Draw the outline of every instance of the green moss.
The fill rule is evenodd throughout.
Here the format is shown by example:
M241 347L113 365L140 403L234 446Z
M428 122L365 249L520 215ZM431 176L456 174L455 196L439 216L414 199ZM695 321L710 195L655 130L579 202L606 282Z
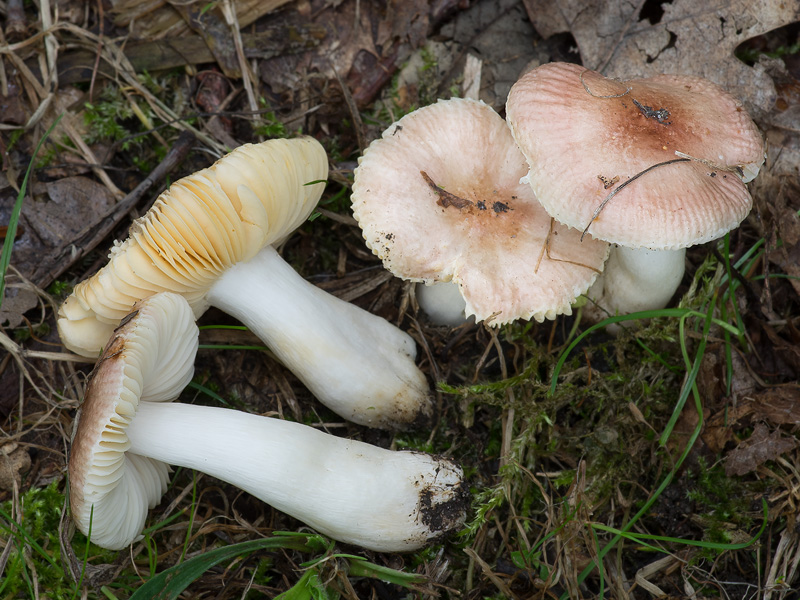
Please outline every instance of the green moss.
M130 104L117 87L107 86L101 92L98 101L84 104L84 121L88 128L89 132L86 136L86 141L91 144L103 140L119 141L131 135L128 120L133 118L134 114Z
M254 135L268 139L279 138L284 138L289 137L290 133L285 126L276 115L274 111L270 111L260 115L257 123L254 127ZM266 106L264 98L261 98L262 104Z
M39 594L47 593L49 598L59 600L73 597L75 586L69 574L64 571L59 539L59 527L64 499L59 482L54 482L45 488L31 488L21 496L22 515L13 520L11 502L5 502L0 509L0 530L12 546L5 569L4 577L0 585L0 598L33 598L36 588Z
M760 519L760 511L752 511L752 502L760 493L764 485L758 482L750 482L740 477L731 477L726 474L722 463L718 462L709 466L704 458L699 457L696 468L687 473L686 478L687 497L695 504L693 519L703 530L703 539L710 542L727 543L742 541L734 538L735 532L748 532L757 524L756 520ZM714 558L720 551L705 548L700 555L706 558Z

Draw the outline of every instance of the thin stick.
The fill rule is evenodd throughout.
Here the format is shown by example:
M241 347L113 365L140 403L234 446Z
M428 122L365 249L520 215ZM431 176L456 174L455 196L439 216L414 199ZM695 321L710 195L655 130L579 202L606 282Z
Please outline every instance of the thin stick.
M551 243L553 231L554 231L555 219L551 216L549 231L542 246L534 271L534 274L538 273L538 270L545 255L549 261L562 262L576 266L586 268L595 272L601 274L600 270L588 265L567 259L557 258L553 258L551 255Z
M597 219L600 213L608 202L620 191L628 185L643 175L658 167L683 162L688 162L692 159L686 158L679 158L655 164L638 173L623 183L615 189L605 198L594 212L589 223L583 231L581 237L581 241L582 241L592 223Z
M230 0L225 0L222 5L222 12L229 28L230 28L236 54L242 75L242 80L248 101L249 106L252 111L258 110L258 104L253 84L254 79L245 55L244 50L241 33L235 6Z
M606 99L623 97L624 96L631 92L632 88L626 85L626 89L624 93L613 95L605 95L603 96L594 94L589 88L585 82L583 78L583 74L591 70L587 68L579 75L580 80L586 92L591 96L597 98Z
M445 208L452 206L456 207L458 209L463 209L474 204L472 201L460 197L448 192L437 185L425 171L420 171L420 174L428 185L439 197L437 204Z
M111 208L94 224L80 232L69 246L55 249L40 261L40 266L31 277L33 281L40 284L52 281L97 246L122 220L136 205L149 188L162 179L184 159L195 140L192 134L184 131L179 136L176 142L158 166L131 192L122 200Z
M331 62L331 68L341 89L345 101L351 116L359 147L360 153L362 156L368 145L365 135L363 121L356 102L349 88L346 83L339 74L335 66Z
M554 226L554 219L552 216L550 219L549 230L547 235L545 239L538 257L534 270L534 274L537 274L543 258L546 252L547 252L549 259L549 246Z
M726 167L715 163L709 160L695 157L685 153L676 150L675 155L688 160L698 162L710 168L711 170L729 172L737 174L741 178L743 175L743 170L741 166L735 165Z

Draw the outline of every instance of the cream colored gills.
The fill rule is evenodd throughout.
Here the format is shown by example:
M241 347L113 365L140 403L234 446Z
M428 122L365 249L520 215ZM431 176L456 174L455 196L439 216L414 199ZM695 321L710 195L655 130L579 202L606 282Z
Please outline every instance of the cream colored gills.
M199 334L188 304L180 295L160 292L139 302L115 333L89 379L69 457L70 507L77 527L104 548L121 549L139 538L148 513L167 489L169 464L201 470L239 487L339 541L383 551L413 550L463 524L468 499L461 469L450 460L413 452L395 452L324 433L306 425L226 409L171 403L191 379Z
M97 356L120 320L137 300L161 291L178 292L186 298L197 318L212 304L235 316L265 341L278 358L299 377L319 400L343 417L365 425L398 430L427 421L433 412L428 382L415 363L416 347L411 337L387 321L325 293L302 279L278 254L272 245L283 240L308 218L320 198L328 171L327 155L321 145L311 137L242 146L207 169L180 180L160 196L151 210L132 225L129 238L112 249L109 262L97 275L79 284L59 310L58 330L66 347L85 356Z

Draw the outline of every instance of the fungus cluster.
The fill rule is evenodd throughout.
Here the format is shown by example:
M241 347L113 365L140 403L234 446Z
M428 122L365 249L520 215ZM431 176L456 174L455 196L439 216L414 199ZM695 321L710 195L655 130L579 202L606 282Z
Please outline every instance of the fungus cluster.
M307 219L320 197L328 171L327 155L318 141L308 137L243 145L211 166L175 182L159 197L151 209L132 225L128 239L112 249L108 263L96 275L78 284L59 310L58 327L62 341L70 350L95 358L135 301L165 290L184 295L197 317L212 305L247 324L320 401L343 417L364 425L395 429L426 421L433 412L427 381L415 363L416 348L412 337L383 319L320 290L300 277L273 248Z
M132 227L129 239L112 249L109 262L96 276L80 284L59 310L58 328L65 346L86 356L102 355L89 381L70 460L70 502L77 526L106 548L122 548L138 537L147 514L166 488L169 463L199 470L240 487L337 540L385 551L412 550L463 522L465 497L462 471L450 461L418 453L394 452L331 436L302 425L223 409L170 403L191 378L197 343L196 317L215 305L248 325L324 404L357 423L386 428L407 428L431 416L427 381L416 365L413 339L386 321L320 291L287 266L274 247L307 218L321 194L328 167L324 149L311 137L243 146L210 167L174 183ZM494 326L520 319L542 320L569 313L577 297L587 293L607 315L666 306L682 278L685 247L713 240L740 224L753 204L745 184L756 175L764 159L764 141L740 103L715 85L697 78L670 75L619 82L574 64L550 63L529 71L510 89L505 120L483 102L453 98L412 112L388 128L364 153L355 172L352 202L367 245L396 276L427 285L419 295L441 323L457 323L470 316Z
M740 103L717 86L701 78L672 75L618 82L575 64L549 63L527 72L511 89L506 107L507 123L483 103L457 99L442 101L404 116L368 147L354 174L353 209L369 248L399 277L429 284L454 281L464 300L460 306L450 290L434 294L434 320L451 324L468 315L493 326L519 319L544 320L569 311L578 295L588 294L607 315L665 307L682 279L685 248L717 238L740 224L753 203L745 184L756 175L765 156L763 139ZM615 244L606 263L607 243Z
M416 452L395 452L327 434L301 424L227 409L171 402L191 379L198 335L194 316L184 297L164 291L136 303L132 312L113 333L90 378L75 433L69 463L71 513L79 529L101 547L121 550L139 537L149 509L158 503L167 486L169 464L194 469L235 485L336 540L379 551L411 551L462 524L467 500L461 469L450 460Z

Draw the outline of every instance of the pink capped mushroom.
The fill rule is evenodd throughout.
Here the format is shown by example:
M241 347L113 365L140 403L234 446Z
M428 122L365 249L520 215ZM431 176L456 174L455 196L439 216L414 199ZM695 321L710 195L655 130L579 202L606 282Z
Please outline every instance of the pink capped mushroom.
M667 75L617 82L576 64L548 63L527 72L511 88L506 107L508 124L531 169L527 180L548 213L563 224L617 245L612 251L601 282L589 293L608 314L625 313L666 306L682 279L685 248L716 239L739 225L749 212L753 203L745 184L755 177L765 157L764 141L741 103L715 84L697 77Z
M542 320L571 312L571 303L589 287L603 268L608 244L590 239L580 242L580 233L552 221L527 185L519 182L529 169L503 119L489 106L479 101L454 98L413 111L388 128L364 153L355 172L352 198L353 210L368 246L383 262L385 267L401 278L431 285L449 281L456 285L464 301L455 316L475 316L475 320L496 326L519 319Z

